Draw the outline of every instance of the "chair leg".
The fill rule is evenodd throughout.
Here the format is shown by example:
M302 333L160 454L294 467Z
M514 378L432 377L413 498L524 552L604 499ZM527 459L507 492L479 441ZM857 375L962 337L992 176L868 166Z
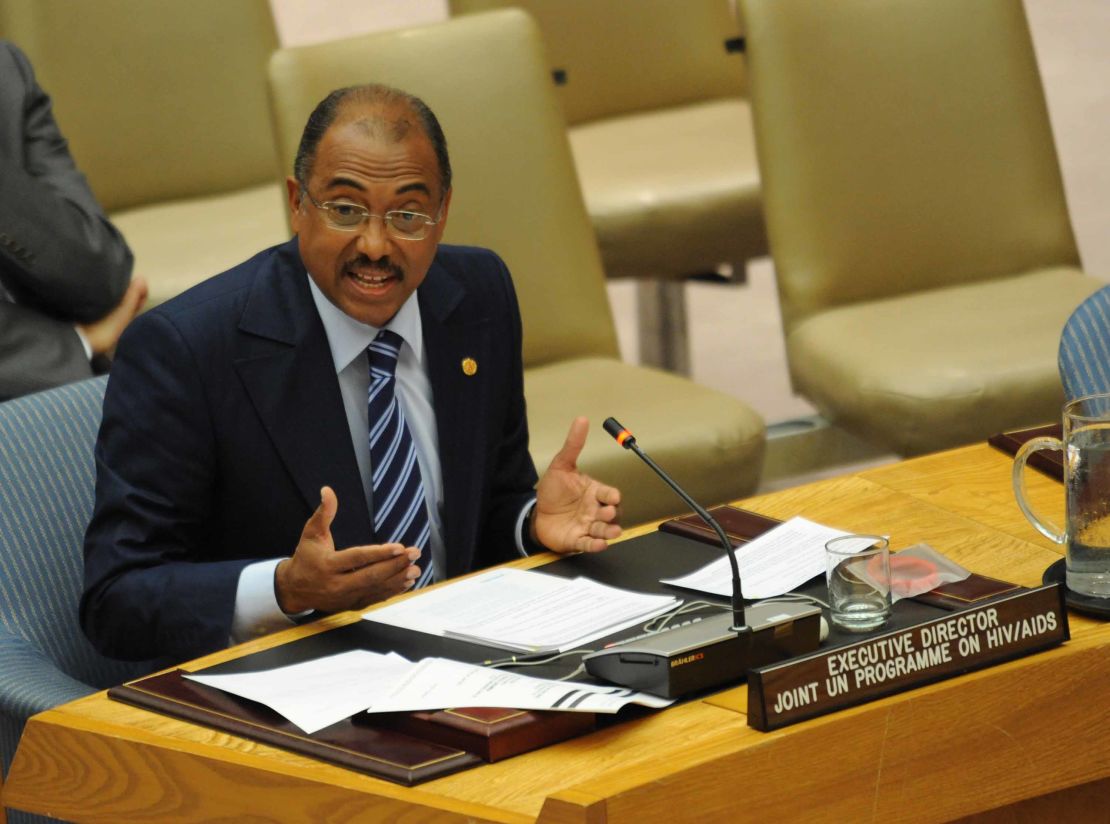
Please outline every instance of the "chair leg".
M656 366L679 374L690 375L690 370L685 293L685 284L683 280L637 279L637 303L639 323L640 361L643 365Z

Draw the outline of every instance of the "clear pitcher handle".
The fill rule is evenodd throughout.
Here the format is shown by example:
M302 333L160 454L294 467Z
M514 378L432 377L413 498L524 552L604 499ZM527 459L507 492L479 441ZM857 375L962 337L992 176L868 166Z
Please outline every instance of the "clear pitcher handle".
M1044 449L1064 451L1064 445L1061 440L1051 437L1037 437L1023 444L1016 454L1012 470L1012 480L1014 492L1019 507L1024 515L1037 530L1052 541L1062 544L1066 541L1066 534L1050 519L1042 518L1035 513L1028 499L1025 478L1025 467L1028 460L1035 452Z

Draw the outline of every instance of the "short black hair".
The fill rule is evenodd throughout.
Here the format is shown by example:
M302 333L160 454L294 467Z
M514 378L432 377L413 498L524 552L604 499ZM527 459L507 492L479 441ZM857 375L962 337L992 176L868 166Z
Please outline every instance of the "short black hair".
M326 132L335 122L346 103L378 104L384 106L401 104L415 114L422 130L431 143L438 162L442 192L445 197L451 186L452 174L445 135L434 113L420 98L398 89L381 84L365 84L337 89L328 94L315 108L309 117L303 132L294 162L294 177L305 187L311 174L319 144Z

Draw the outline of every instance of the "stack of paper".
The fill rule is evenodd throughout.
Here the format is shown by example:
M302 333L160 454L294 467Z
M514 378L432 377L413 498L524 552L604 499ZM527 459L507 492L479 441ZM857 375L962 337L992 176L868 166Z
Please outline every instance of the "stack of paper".
M639 593L604 585L585 578L567 579L541 573L510 568L492 570L436 589L387 607L370 611L363 616L367 620L439 635L454 637L509 650L529 652L567 651L609 634L637 625L678 606L681 600L670 596Z
M619 687L535 678L440 658L429 658L413 664L395 653L381 654L363 650L351 651L261 672L213 675L187 673L183 677L269 706L310 735L360 711L385 712L440 709L454 707L500 707L614 713L630 702L660 709L672 701Z

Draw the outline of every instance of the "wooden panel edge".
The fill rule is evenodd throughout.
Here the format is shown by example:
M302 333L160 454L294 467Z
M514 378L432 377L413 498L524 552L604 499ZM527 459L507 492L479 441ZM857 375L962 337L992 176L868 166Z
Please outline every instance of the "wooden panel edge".
M1014 824L1018 822L1029 824L1051 820L1093 822L1106 819L1106 800L1110 795L1110 778L1082 784L1052 793L955 820L950 824Z
M331 765L307 775L293 763L259 759L225 746L167 746L167 740L143 742L77 724L52 723L60 713L52 711L33 717L26 727L4 787L4 802L10 808L69 819L125 820L135 822L232 820L259 815L276 819L327 820L333 808L378 806L383 817L411 814L430 822L488 822L492 824L526 824L531 818L413 788L405 788Z
M607 824L608 819L606 801L595 795L568 788L549 797L545 800L536 824Z

